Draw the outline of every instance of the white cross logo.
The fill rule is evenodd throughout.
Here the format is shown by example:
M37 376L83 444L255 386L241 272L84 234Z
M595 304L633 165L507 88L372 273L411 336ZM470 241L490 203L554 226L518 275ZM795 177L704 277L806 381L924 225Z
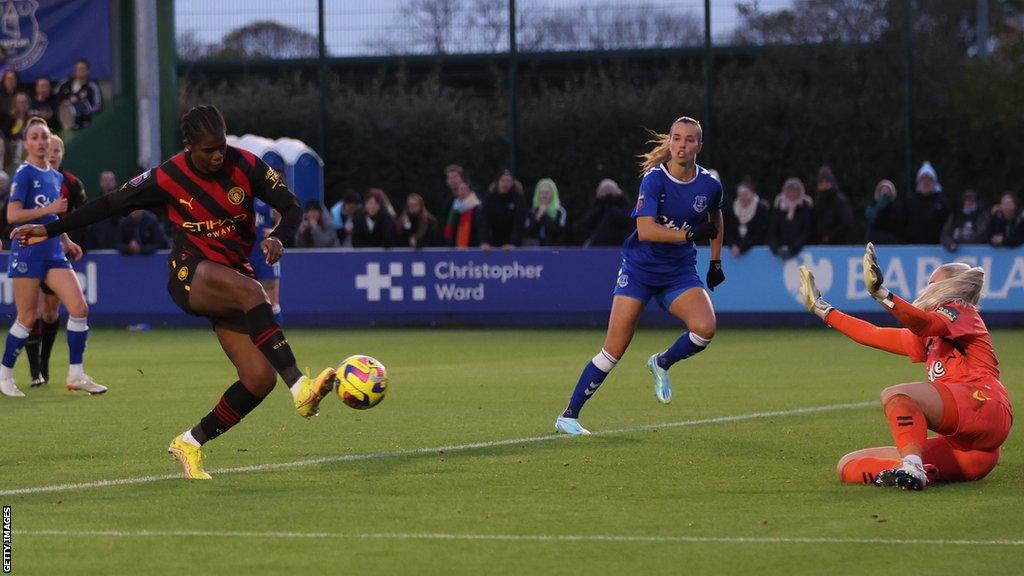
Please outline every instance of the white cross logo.
M365 274L356 275L355 281L357 289L366 290L367 301L376 302L381 300L383 290L387 290L388 296L391 301L403 301L405 293L403 286L392 286L392 279L402 277L404 273L402 262L389 262L387 274L382 273L380 262L367 263ZM425 263L421 262L412 262L411 268L412 277L422 277L426 276ZM426 286L413 286L412 291L412 300L417 301L426 301Z

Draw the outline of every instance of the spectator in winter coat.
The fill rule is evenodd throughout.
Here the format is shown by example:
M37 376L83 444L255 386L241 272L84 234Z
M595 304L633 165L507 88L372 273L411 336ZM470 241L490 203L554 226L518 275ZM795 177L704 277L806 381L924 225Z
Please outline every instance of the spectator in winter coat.
M310 200L305 204L303 219L295 235L295 248L323 248L334 247L338 245L338 239L331 219L325 207L317 200Z
M840 190L836 179L828 166L822 166L819 170L817 177L817 192L813 208L814 231L813 244L846 244L849 240L853 225L853 216L848 199Z
M396 232L394 216L392 214L391 203L384 190L377 188L370 188L364 197L363 207L353 218L352 245L356 248L383 248L395 246L396 241Z
M525 243L536 246L556 246L563 245L563 237L567 222L567 214L565 208L561 206L557 186L553 180L545 178L538 181L535 187L532 204L532 209L529 215Z
M908 198L907 211L906 242L913 244L939 244L941 230L945 223L949 212L947 203L942 195L936 172L930 163L926 161L922 165L917 174L916 180L915 193Z
M990 213L978 204L976 193L969 189L963 191L958 211L950 214L941 232L940 237L941 242L947 251L952 252L956 251L961 244L984 244L989 242L988 232Z
M29 114L31 116L37 116L45 120L53 133L58 133L61 129L58 113L60 102L58 98L52 91L52 84L49 78L43 77L36 78Z
M866 241L876 244L902 244L906 225L906 206L902 199L897 197L895 185L889 180L884 179L876 183L873 202L866 207L867 233Z
M476 247L480 245L479 233L480 207L480 200L468 181L461 179L457 184L455 190L455 197L448 215L444 231L444 236L448 246L460 248Z
M527 212L525 204L522 184L515 179L509 170L504 170L490 186L488 195L483 200L480 223L480 245L485 251L497 246L507 250L521 245L524 226Z
M438 221L426 208L423 197L415 192L407 196L404 210L397 219L396 224L397 242L395 246L415 248L429 247L438 245L439 229Z
M57 96L63 104L61 115L61 121L65 128L79 129L89 126L94 115L100 112L102 108L102 93L97 83L90 78L90 66L88 60L80 59L75 62L73 75L58 86Z
M161 224L156 215L147 210L140 209L132 212L127 216L120 219L118 225L118 234L116 248L119 252L125 255L148 255L160 249L167 248L167 240L163 232Z
M769 234L769 244L772 252L781 259L787 260L797 255L809 241L813 232L813 201L806 193L803 183L799 178L791 177L785 181L782 190L775 200Z
M771 209L767 202L758 196L753 182L749 179L745 179L737 187L735 200L723 211L726 229L724 239L733 256L739 256L747 252L751 247L766 244L771 221Z
M351 236L353 228L353 219L355 215L362 207L362 200L359 194L352 190L347 190L342 199L336 203L331 208L331 215L338 239L341 247L352 247L352 240Z
M988 230L989 243L996 247L1016 247L1024 244L1024 215L1014 194L1007 192L1002 196L999 204L992 212Z
M599 184L596 190L595 200L592 206L580 221L581 228L590 234L583 245L588 247L611 246L621 247L625 240L635 230L635 220L630 217L631 211L630 200L615 181L610 179L604 179Z

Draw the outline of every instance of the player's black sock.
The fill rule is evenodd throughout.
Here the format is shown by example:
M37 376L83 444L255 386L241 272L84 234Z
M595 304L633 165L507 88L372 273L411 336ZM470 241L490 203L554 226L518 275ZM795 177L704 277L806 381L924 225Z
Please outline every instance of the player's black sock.
M49 380L49 363L51 354L58 331L59 327L59 319L52 322L42 322L42 330L40 339L39 366L40 372L45 379Z
M201 445L217 437L235 425L262 402L263 398L254 395L239 381L237 381L227 389L211 412L203 418L191 431L192 435Z
M41 319L37 319L34 324L25 343L25 350L29 364L31 376L34 380L39 373L40 342L43 323Z
M293 385L302 375L296 365L296 361L291 349L280 327L277 323L270 304L263 303L246 312L246 321L250 336L253 342L268 360L289 387Z

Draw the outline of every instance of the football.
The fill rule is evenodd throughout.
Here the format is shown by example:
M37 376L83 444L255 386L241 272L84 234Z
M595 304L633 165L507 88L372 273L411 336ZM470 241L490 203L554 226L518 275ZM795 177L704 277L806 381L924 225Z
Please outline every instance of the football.
M364 355L355 355L344 360L337 369L337 378L336 393L345 404L355 409L367 409L377 405L384 399L387 389L388 379L385 367L377 359Z

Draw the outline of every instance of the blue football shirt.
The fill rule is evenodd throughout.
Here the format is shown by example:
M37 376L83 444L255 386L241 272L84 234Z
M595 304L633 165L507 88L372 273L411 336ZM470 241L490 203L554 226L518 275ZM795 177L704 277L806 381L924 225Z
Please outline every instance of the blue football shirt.
M254 221L256 238L254 243L254 247L258 248L259 243L266 238L265 229L274 227L272 208L267 204L258 198L254 198L253 206L254 208Z
M16 171L12 181L11 201L21 201L23 209L33 209L47 206L59 199L63 176L57 171L50 168L43 170L25 162ZM12 246L12 259L29 260L64 259L63 250L58 236L24 248L15 241ZM49 214L31 221L32 224L46 224L58 219L57 214Z
M697 164L695 176L689 181L681 181L670 175L666 166L662 164L648 171L643 177L636 206L631 216L635 218L646 216L654 217L657 223L675 230L694 228L723 206L723 191L721 183L702 167ZM696 250L692 242L660 243L641 241L638 237L638 232L634 231L625 241L622 250L623 259L635 275L641 274L640 280L650 284L666 283L684 274L692 273L696 264Z

